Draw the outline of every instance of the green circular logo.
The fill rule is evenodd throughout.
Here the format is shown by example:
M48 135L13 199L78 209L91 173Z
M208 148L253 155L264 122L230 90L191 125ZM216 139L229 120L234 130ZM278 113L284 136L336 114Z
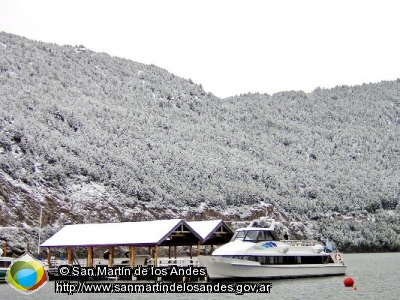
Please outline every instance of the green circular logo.
M44 268L42 264L27 254L26 254L18 260L13 263L7 273L6 279L9 284L15 288L15 289L24 293L31 293L35 291L45 283L48 281L48 277Z

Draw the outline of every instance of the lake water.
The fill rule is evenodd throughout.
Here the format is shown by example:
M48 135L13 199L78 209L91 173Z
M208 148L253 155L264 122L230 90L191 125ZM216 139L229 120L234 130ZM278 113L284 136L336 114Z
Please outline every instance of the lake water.
M207 297L207 300L218 299L249 299L253 300L262 299L277 299L281 300L286 299L376 299L384 300L389 299L397 300L400 299L400 253L380 253L376 254L345 254L344 259L348 266L346 276L341 276L296 279L280 280L265 280L273 284L269 294L262 294L248 293L243 295L227 294L156 294L157 299L175 300L186 299L190 299L199 300ZM72 299L76 300L105 299L115 299L119 300L130 299L154 299L155 294L77 294L71 295L54 293L54 287L55 283L53 281L48 283L36 292L28 296L20 294L17 292L6 283L0 284L0 299L28 299L32 300L55 299ZM356 289L349 287L344 287L343 280L347 276L351 276L355 281Z

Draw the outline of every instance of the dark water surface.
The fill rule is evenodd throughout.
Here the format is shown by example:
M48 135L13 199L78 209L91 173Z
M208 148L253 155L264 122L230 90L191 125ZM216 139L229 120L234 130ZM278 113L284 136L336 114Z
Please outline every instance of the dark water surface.
M55 282L49 282L38 291L30 295L21 295L6 283L0 284L0 299L28 299L32 300L55 299L71 299L75 300L106 299L116 299L120 300L129 299L160 299L172 300L187 299L193 299L197 300L204 299L210 300L215 299L249 299L253 300L262 299L277 299L281 300L292 299L377 299L381 300L388 299L396 300L400 299L400 253L384 253L372 254L348 254L344 255L344 259L348 266L346 276L341 276L311 278L299 279L277 280L271 280L263 281L272 283L272 287L269 294L263 294L249 293L241 295L229 294L230 293L218 294L214 293L206 294L115 294L76 294L72 295L62 294L56 294L54 291ZM356 289L343 286L343 279L350 275L355 281Z

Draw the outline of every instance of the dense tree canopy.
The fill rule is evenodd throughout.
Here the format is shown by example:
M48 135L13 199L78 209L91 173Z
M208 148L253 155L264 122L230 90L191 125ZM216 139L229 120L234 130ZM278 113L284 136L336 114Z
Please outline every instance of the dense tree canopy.
M146 65L88 50L81 46L61 46L34 41L0 32L0 169L4 182L14 185L18 182L33 195L24 199L20 190L12 192L3 185L0 196L0 219L6 225L37 224L29 213L37 215L38 202L30 212L18 215L14 206L26 207L26 202L39 200L59 217L48 221L52 224L81 221L129 220L136 217L135 212L156 208L168 215L169 211L211 211L244 217L270 203L288 218L283 221L312 220L322 223L320 231L327 235L355 232L360 236L360 241L349 235L343 241L351 247L361 246L367 248L379 240L391 250L399 246L400 218L399 145L400 105L400 80L357 86L341 86L331 89L316 89L311 93L292 91L273 94L248 94L222 99L204 91L201 86L172 74L153 65ZM373 235L375 223L379 224L383 237ZM52 194L54 199L42 196L44 190ZM332 227L331 218L340 228Z

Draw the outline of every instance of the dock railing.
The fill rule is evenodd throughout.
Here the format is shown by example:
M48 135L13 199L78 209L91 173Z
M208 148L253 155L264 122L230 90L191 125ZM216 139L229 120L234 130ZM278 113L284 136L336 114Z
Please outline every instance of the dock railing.
M181 258L177 259L171 258L163 258L159 259L159 263L158 266L163 267L175 266L182 267L195 266L193 267L199 266L199 263L197 259L193 257L194 258Z

